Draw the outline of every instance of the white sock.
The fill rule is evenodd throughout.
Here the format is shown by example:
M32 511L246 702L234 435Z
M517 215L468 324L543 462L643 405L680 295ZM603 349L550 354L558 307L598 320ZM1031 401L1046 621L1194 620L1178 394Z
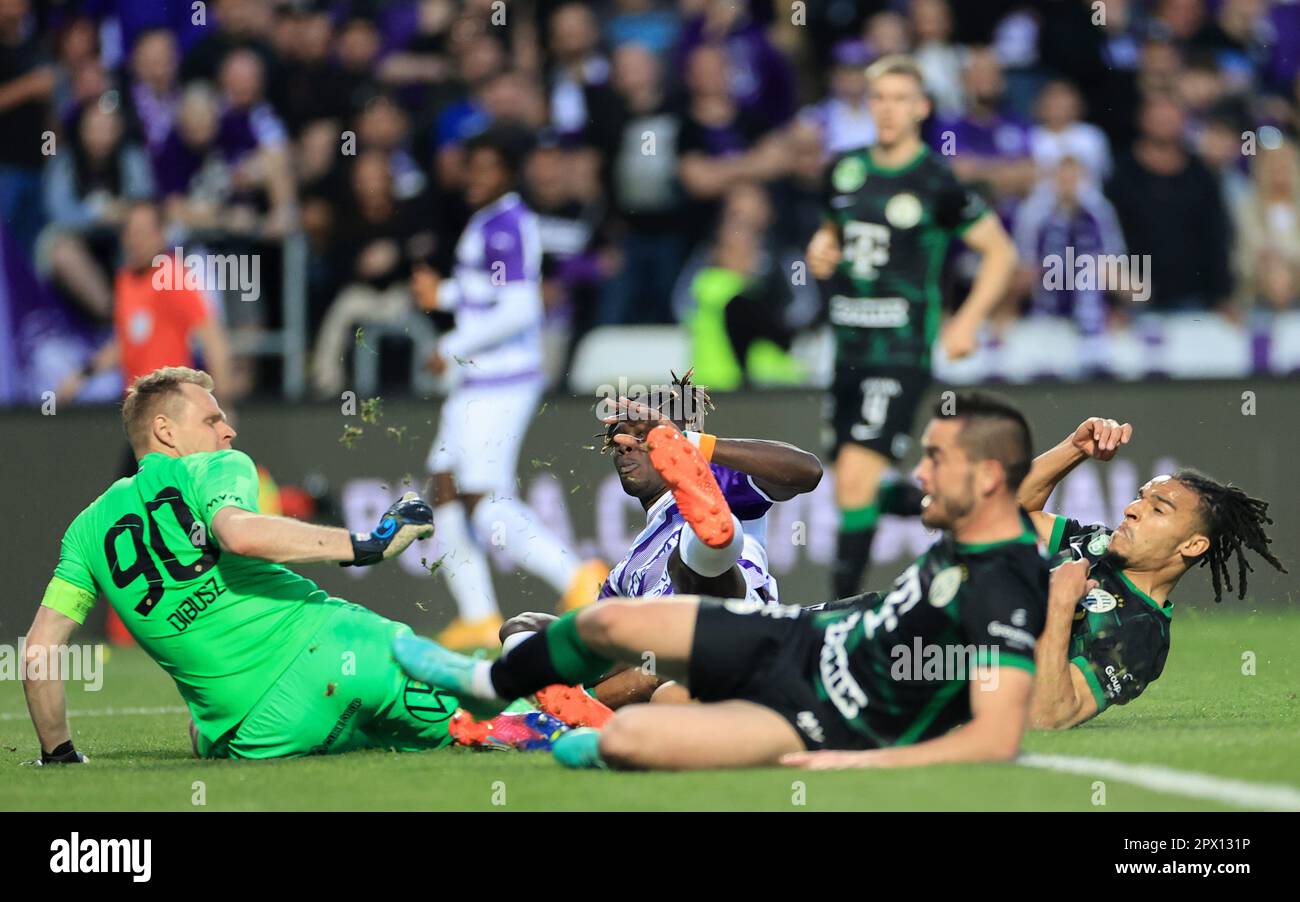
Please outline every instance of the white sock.
M473 528L480 542L487 548L498 533L517 562L531 574L545 581L559 594L568 590L579 565L578 561L543 525L532 510L514 498L484 498L477 503L472 515Z
M739 560L743 548L744 536L739 520L732 514L732 520L734 529L733 538L729 544L720 548L713 548L702 541L688 525L683 528L679 548L682 560L690 570L704 577L713 577L720 576Z
M435 538L446 555L438 572L443 573L457 605L460 617L466 620L479 620L499 614L486 555L476 544L470 534L463 506L458 501L437 506L434 511Z
M474 664L471 674L470 689L473 695L479 698L492 699L499 698L491 679L491 661L479 661Z
M521 631L510 635L502 642L502 651L500 657L504 658L509 654L511 650L524 641L532 636L536 635L535 631Z

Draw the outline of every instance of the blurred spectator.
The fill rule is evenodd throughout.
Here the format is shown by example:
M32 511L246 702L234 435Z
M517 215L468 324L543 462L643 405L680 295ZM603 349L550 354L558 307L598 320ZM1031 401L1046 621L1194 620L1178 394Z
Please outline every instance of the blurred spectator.
M55 56L58 64L58 73L55 94L55 105L61 124L70 125L78 118L84 101L88 98L97 98L107 91L109 86L108 74L100 58L100 47L94 20L88 16L77 15L65 22L57 31L54 37Z
M490 35L482 34L462 43L456 50L457 82L455 89L458 95L445 104L436 118L433 130L433 142L436 152L436 175L441 188L448 193L458 193L461 184L462 142L487 127L489 119L481 95L488 82L503 70L505 63L504 51L499 41Z
M793 70L786 58L771 44L761 26L753 21L742 0L704 0L702 11L685 22L674 57L675 71L690 71L696 49L705 45L717 45L724 54L724 79L729 95L745 112L766 127L781 125L790 119L796 109L796 89Z
M328 310L318 334L312 360L312 384L320 397L337 396L344 386L346 353L354 344L356 325L367 321L398 322L414 314L408 283L413 263L427 261L433 252L434 234L415 204L397 198L387 156L378 150L360 154L351 170L352 201L337 223L336 240L330 254L347 269L347 284Z
M267 84L281 85L277 55L268 40L271 30L271 5L258 0L213 0L207 7L207 26L200 30L205 36L188 49L182 65L182 81L187 82L194 80L215 81L227 57L236 50L247 50L257 55L268 78Z
M667 100L661 61L640 44L628 43L615 50L613 57L613 83L617 104L614 118L590 122L586 141L600 150L604 163L603 175L611 224L608 239L616 250L601 263L606 279L596 318L598 324L609 324L638 321L670 321L667 300L675 277L690 247L681 229L684 196L677 177L681 125L677 107Z
M1039 56L1056 71L1079 87L1092 120L1107 134L1113 148L1127 147L1134 135L1137 106L1137 73L1141 56L1140 29L1140 11L1133 0L1106 0L1104 17L1097 21L1095 0L1064 0L1042 6L1039 45Z
M551 57L547 75L547 84L551 124L561 136L574 136L583 131L589 118L606 114L612 100L609 85L609 61L598 49L599 31L594 14L587 4L574 2L562 5L552 13L549 23L549 46Z
M420 0L415 6L415 19L412 30L402 45L384 57L377 74L384 84L404 87L419 87L438 83L446 79L450 71L448 58L449 38L458 10L454 0Z
M1266 271L1266 262L1275 269L1300 266L1300 161L1293 143L1287 142L1273 149L1259 148L1251 163L1250 185L1242 199L1237 218L1240 229L1236 242L1234 262L1238 283L1238 298L1247 305L1266 295L1266 280L1280 278L1276 272Z
M961 50L952 43L952 16L947 0L911 0L910 9L912 28L915 34L916 47L913 55L923 74L927 92L932 98L937 115L948 119L961 115L963 103L962 70Z
M1082 98L1073 85L1065 80L1053 80L1045 86L1037 99L1037 116L1039 124L1033 127L1030 137L1031 154L1040 174L1050 174L1064 157L1073 158L1083 169L1082 176L1098 185L1110 176L1112 163L1109 147L1104 134L1097 126L1082 121Z
M872 60L885 56L909 53L911 48L910 24L907 18L897 12L890 10L872 15L867 21L863 31L863 38L869 55Z
M368 99L356 118L355 127L359 150L381 150L389 160L395 194L399 200L409 200L423 193L427 186L427 179L412 151L410 129L406 113L391 95L378 94Z
M736 184L746 181L765 181L779 174L786 164L778 135L768 135L764 120L749 113L732 97L727 84L725 51L718 45L705 44L696 47L688 57L686 77L688 96L678 140L679 174L690 201L684 225L692 240L697 240L714 228L719 199Z
M717 390L735 390L748 381L769 384L795 384L803 379L802 369L787 353L795 332L786 316L792 300L790 269L767 238L774 214L763 186L749 182L736 184L728 191L715 238L700 250L695 261L684 269L676 290L678 310L690 338L691 356L697 378Z
M614 0L615 14L607 20L605 27L605 37L610 47L615 49L624 43L638 43L657 55L665 55L676 42L681 21L673 10L665 8L663 3L658 0Z
M1106 292L1097 287L1075 287L1072 279L1064 286L1053 285L1045 276L1050 266L1058 272L1089 256L1095 260L1101 255L1126 255L1126 249L1115 211L1082 162L1068 155L1056 160L1050 179L1044 180L1017 210L1014 238L1021 262L1020 292L1029 294L1031 314L1072 318L1084 337L1090 368L1097 369L1105 364L1104 334L1108 317Z
M799 117L815 123L823 140L823 150L827 157L852 149L869 145L875 141L876 129L867 104L868 88L865 70L870 61L870 55L862 41L850 40L836 44L833 51L829 85L830 95L823 100L802 110Z
M141 34L131 54L131 78L124 93L125 104L133 132L139 136L145 148L155 159L173 128L181 98L181 90L177 82L178 62L178 51L174 35L165 29L155 29Z
M296 217L296 188L289 167L287 136L283 124L263 95L264 73L258 55L248 50L235 50L227 56L221 66L222 105L216 140L231 171L234 190L234 200L254 216L264 207L266 214L255 229L266 238L278 238L294 226Z
M955 119L937 118L932 122L930 144L950 158L953 172L962 181L987 185L1005 214L1007 201L1025 195L1034 185L1035 171L1030 152L1029 128L1024 122L1004 112L1005 83L997 57L989 47L971 50L965 65L966 113Z
M38 36L30 32L28 0L0 0L0 133L4 136L0 143L0 215L6 229L30 255L43 222L41 196L41 168L47 161L42 148L46 145L49 115L56 82L56 70L42 50Z
M355 106L361 98L374 92L377 87L375 69L381 50L381 36L375 23L367 17L355 15L345 21L338 31L335 44L339 75L336 82L340 91L338 97L349 109Z
M1240 233L1237 221L1249 184L1245 166L1248 157L1244 156L1242 134L1245 129L1235 117L1225 114L1209 118L1200 133L1196 149L1200 158L1218 179L1225 208L1232 218L1234 235Z
M330 58L334 35L328 11L307 9L299 11L291 7L283 12L276 28L277 47L284 74L283 85L280 92L283 102L279 109L291 133L296 137L310 124L322 120L331 120L337 133L349 111L349 79Z
M1219 186L1210 170L1185 148L1183 113L1173 98L1166 94L1155 94L1144 101L1140 121L1141 135L1131 151L1119 159L1105 191L1115 207L1131 254L1151 255L1152 308L1159 310L1204 310L1226 302L1231 290L1228 257L1231 236Z
M112 300L108 274L116 262L119 230L129 201L150 197L154 189L148 158L142 149L125 140L121 115L111 102L86 105L81 115L70 147L53 157L44 175L45 210L50 222L42 234L37 252L38 270L46 274L82 309L100 318L108 318Z
M1247 303L1260 326L1267 328L1271 316L1279 313L1300 310L1300 272L1294 260L1275 250L1270 249L1264 251L1259 258L1255 277L1252 281L1253 293L1248 296Z
M173 127L154 158L154 171L159 195L164 201L167 220L177 225L182 235L194 231L212 230L236 225L224 215L233 190L231 171L217 143L220 112L219 100L214 90L206 83L194 82L183 93Z

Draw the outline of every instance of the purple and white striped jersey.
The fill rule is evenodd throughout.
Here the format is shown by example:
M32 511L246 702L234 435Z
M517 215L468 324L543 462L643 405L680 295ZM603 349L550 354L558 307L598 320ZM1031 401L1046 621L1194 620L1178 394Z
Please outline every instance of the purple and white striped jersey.
M601 588L597 601L612 597L663 596L675 593L668 567L670 556L679 543L683 528L689 528L679 511L671 492L666 492L647 510L647 525L635 539L630 551L611 571ZM741 472L713 463L711 469L732 512L741 523L744 539L739 565L747 585L746 599L776 600L778 596L776 579L769 573L766 550L767 514L774 502L754 485L752 478Z
M457 245L452 279L440 290L439 305L456 313L456 327L440 341L440 350L446 358L460 358L464 386L487 385L541 380L542 355L541 328L543 313L541 292L541 247L536 216L515 192L511 192L473 213Z

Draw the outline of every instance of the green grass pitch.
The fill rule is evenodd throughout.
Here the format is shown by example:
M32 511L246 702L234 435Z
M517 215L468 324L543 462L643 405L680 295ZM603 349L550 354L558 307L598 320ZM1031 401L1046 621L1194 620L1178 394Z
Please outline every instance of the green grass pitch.
M102 713L107 709L177 708L181 702L169 679L138 650L118 650L106 662L102 691L69 690L70 712L76 745L93 759L88 767L40 769L21 765L35 756L36 744L18 682L0 681L0 810L1138 810L1220 810L1238 806L1183 793L1156 790L1113 779L1106 780L1104 806L1094 805L1096 776L1067 774L1015 765L957 766L897 771L800 772L783 769L681 774L640 774L564 771L546 754L453 750L400 754L377 751L273 762L196 761L190 757L185 713ZM1164 674L1135 704L1109 711L1090 724L1065 734L1030 734L1025 743L1026 752L1108 759L1300 789L1300 611L1276 609L1258 614L1180 610L1174 617L1171 653ZM1254 653L1255 675L1243 674L1244 653ZM201 790L206 805L194 804Z

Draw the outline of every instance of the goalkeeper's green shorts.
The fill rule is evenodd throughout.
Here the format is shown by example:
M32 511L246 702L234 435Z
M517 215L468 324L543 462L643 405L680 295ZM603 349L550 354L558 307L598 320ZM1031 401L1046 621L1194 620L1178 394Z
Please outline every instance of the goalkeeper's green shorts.
M321 626L314 638L237 726L213 743L200 737L198 751L205 758L272 758L322 754L369 748L382 748L404 751L438 748L449 744L448 721L459 705L454 696L407 677L394 660L390 649L395 636L412 633L409 626L386 619L358 605L345 604Z

